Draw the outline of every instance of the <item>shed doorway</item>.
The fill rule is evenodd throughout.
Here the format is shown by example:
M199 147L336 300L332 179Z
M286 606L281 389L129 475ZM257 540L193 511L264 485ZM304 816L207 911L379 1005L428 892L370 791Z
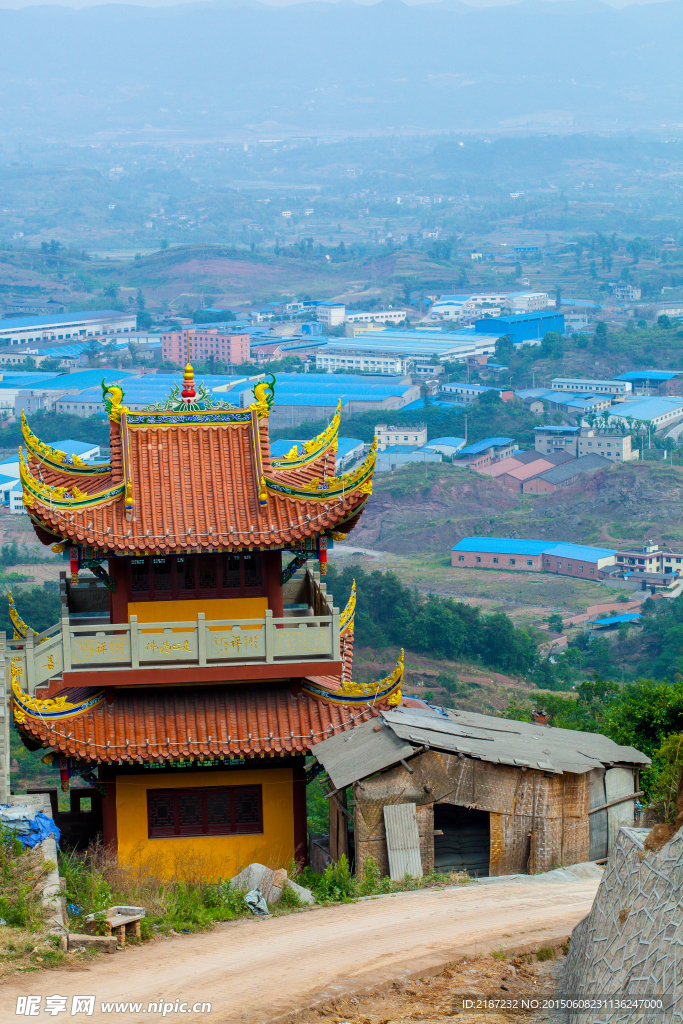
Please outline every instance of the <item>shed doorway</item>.
M488 812L446 804L434 804L434 829L444 834L434 836L434 869L441 872L466 870L471 877L489 876L490 852L490 820Z

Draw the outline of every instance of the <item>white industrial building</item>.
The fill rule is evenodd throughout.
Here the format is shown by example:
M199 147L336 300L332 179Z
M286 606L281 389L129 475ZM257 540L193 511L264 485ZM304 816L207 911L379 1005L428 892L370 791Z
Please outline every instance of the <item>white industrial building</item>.
M328 303L320 303L315 309L318 321L329 327L335 327L340 325L344 322L345 316L345 303L326 302Z
M444 296L434 302L428 314L426 319L459 321L471 318L478 313L487 313L498 316L503 309L509 308L507 293L492 293L478 294L467 293Z
M505 310L514 313L539 311L546 309L552 304L548 294L543 292L501 292L496 293L466 294L443 296L432 304L427 319L459 321L469 320L478 314L498 316Z
M552 390L576 393L584 392L594 394L607 394L617 397L624 397L632 392L632 385L630 381L597 379L573 378L554 378L551 382Z
M672 396L663 396L648 398L636 398L624 402L619 408L619 413L611 412L609 419L610 424L619 425L640 421L649 425L656 430L664 426L671 426L676 421L683 419L683 398Z
M20 317L0 320L0 346L45 343L53 341L80 340L85 338L122 333L128 333L136 330L136 314L110 310L93 311L26 317Z
M525 313L539 311L550 308L552 302L548 294L543 292L513 292L508 295L511 310L514 313Z
M345 322L350 323L390 323L397 324L405 320L407 313L405 309L391 309L379 311L348 311L345 315Z
M316 369L331 372L342 369L358 372L367 372L393 374L405 374L418 365L430 365L435 354L442 362L465 362L469 356L482 355L494 355L498 335L489 335L468 330L461 332L384 330L364 333L362 337L332 339L316 351Z
M375 434L378 450L382 451L391 446L423 446L427 440L427 425L423 423L416 425L397 425L382 423L375 426Z

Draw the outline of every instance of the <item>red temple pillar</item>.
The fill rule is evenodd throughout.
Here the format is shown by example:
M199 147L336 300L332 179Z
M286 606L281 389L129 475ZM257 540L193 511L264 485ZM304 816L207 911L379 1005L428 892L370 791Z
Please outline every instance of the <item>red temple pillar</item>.
M282 567L282 556L281 551L265 551L263 559L265 591L268 601L268 607L272 612L274 618L282 618L284 614L282 585L281 581Z

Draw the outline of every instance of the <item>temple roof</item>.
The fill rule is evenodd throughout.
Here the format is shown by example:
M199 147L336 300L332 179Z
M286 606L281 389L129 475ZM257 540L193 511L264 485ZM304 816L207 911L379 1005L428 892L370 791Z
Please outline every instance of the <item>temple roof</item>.
M163 691L126 688L117 689L111 703L106 703L102 690L86 696L79 690L79 699L85 711L74 710L72 717L62 717L55 720L27 715L19 723L21 731L29 737L69 756L106 763L117 761L132 763L173 760L179 757L260 756L309 753L316 742L375 717L382 708L366 701L362 706L352 707L320 700L286 686L242 687L228 684L212 686L171 687ZM70 691L64 690L65 703L75 703Z
M271 460L268 417L274 398L275 379L255 386L255 403L243 410L211 400L201 383L196 390L191 366L187 365L182 392L175 386L168 400L136 413L125 408L122 388L103 385L103 401L110 419L111 464L91 467L38 441L22 414L26 456L20 453L24 502L40 538L46 543L62 540L120 554L283 547L326 532L350 530L371 493L376 447L357 470L335 477L335 453L340 409L322 435L281 459Z

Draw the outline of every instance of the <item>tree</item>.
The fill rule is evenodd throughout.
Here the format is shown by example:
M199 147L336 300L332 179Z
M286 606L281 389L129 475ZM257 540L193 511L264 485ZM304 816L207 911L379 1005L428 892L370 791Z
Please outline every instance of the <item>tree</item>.
M54 373L60 370L60 364L58 359L53 358L49 358L43 360L40 365L40 370L46 372L50 372Z
M48 243L45 242L41 243L41 251L45 254L56 255L60 250L64 248L62 244L58 240L53 239Z
M141 311L137 313L136 319L137 329L140 330L149 330L152 324L152 317L150 313L146 311Z
M429 254L433 259L446 262L446 261L450 260L452 252L452 245L449 241L441 240L437 240L432 243L429 250Z
M657 326L662 329L670 329L674 326L668 315L660 315L657 319Z
M564 357L564 340L562 334L558 331L550 331L545 334L541 342L540 353L540 358L554 358L558 359Z
M550 630L557 633L562 633L563 629L563 624L562 615L555 613L546 619L546 621Z
M596 337L602 339L606 338L608 332L607 327L604 321L597 321L595 329L595 333Z
M160 244L160 248L161 250L165 250L169 248L169 243L167 239L161 239Z
M627 243L627 251L632 255L633 265L637 265L640 259L645 246L644 242L640 238L636 238Z
M512 335L506 335L498 338L496 342L496 348L495 352L496 358L500 360L508 359L515 353Z
M139 287L138 289L136 298L136 302L138 310L143 311L145 308L145 298L142 291Z
M499 391L496 389L492 388L481 393L479 397L479 404L486 406L502 405L502 400Z
M113 283L109 283L103 290L103 295L115 301L117 299L119 290L117 286Z
M557 285L556 290L555 306L558 311L561 307L562 303L562 298L561 287Z
M666 738L655 754L650 772L652 780L652 786L649 794L651 801L661 806L664 820L674 826L676 819L676 802L679 778L683 764L683 733L674 733Z

